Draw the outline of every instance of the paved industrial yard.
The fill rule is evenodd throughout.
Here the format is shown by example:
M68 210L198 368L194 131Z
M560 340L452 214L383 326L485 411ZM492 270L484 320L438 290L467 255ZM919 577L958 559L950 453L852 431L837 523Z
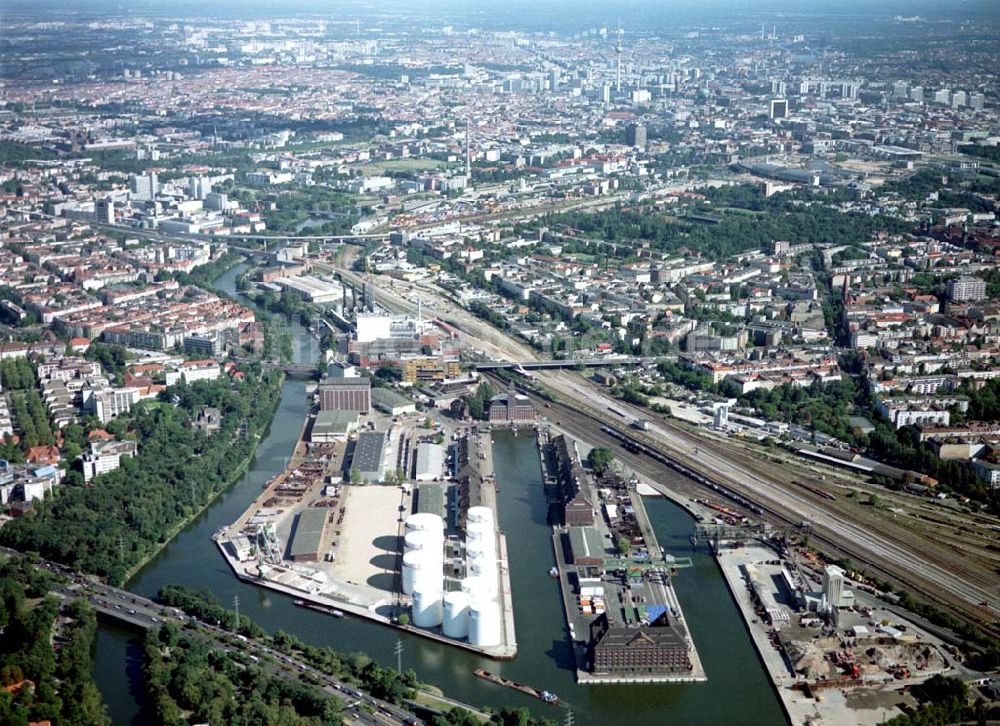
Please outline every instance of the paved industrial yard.
M368 486L344 486L345 509L346 513L336 549L336 556L330 572L333 577L350 583L366 585L382 591L388 596L392 590L397 555L400 505L404 504L409 507L411 497L404 494L400 486L370 485Z

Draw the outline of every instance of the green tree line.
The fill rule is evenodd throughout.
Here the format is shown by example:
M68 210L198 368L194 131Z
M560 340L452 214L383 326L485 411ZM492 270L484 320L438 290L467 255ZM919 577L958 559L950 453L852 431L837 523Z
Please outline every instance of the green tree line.
M0 390L24 390L34 388L37 382L35 368L26 357L0 360Z

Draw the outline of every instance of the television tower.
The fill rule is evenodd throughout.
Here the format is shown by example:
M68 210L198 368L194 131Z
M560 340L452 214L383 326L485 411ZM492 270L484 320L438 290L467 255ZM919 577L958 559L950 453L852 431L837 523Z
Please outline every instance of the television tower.
M465 136L466 156L466 175L467 181L471 181L471 153L470 130L470 121L467 115L466 122Z
M623 53L622 41L623 31L621 27L620 18L616 35L616 44L615 48L617 65L616 80L616 93L621 94L622 63L622 51Z

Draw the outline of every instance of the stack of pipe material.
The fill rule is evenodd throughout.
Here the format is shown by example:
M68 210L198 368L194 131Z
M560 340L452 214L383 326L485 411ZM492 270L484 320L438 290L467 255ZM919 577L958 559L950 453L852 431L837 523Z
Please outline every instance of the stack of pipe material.
M497 646L502 641L502 629L500 609L498 603L491 599L475 599L468 605L468 636L470 644L485 647Z
M440 626L443 618L442 593L440 587L434 588L425 588L418 585L413 591L412 610L412 621L417 627L428 628Z
M446 636L457 639L467 638L468 634L468 615L470 599L469 594L461 591L453 591L445 594L443 598L443 632Z

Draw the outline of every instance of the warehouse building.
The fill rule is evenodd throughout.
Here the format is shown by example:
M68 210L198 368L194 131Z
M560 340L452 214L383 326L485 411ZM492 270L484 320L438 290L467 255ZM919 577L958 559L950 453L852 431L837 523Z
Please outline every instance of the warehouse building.
M490 402L489 411L489 420L491 424L533 424L536 419L536 412L527 396L517 393L512 384L506 393L493 397Z
M306 508L296 516L290 539L288 550L290 559L295 562L314 562L319 561L322 550L328 515L331 510L324 508Z
M441 477L443 472L444 454L444 446L428 442L418 444L416 455L416 468L414 478L418 481L432 481Z
M562 534L564 551L568 551L567 562L576 567L582 577L599 576L604 564L606 553L605 541L600 532L595 527L589 526L570 527Z
M363 377L327 379L320 383L317 390L317 397L321 410L354 411L361 414L369 414L371 407L371 382L369 378Z
M416 412L416 405L414 401L399 393L389 388L376 388L371 390L371 395L372 405L378 410L393 416L397 416Z
M386 434L382 432L362 432L358 436L351 463L352 479L355 469L360 476L362 482L373 483L379 483L383 481L385 476L385 462Z
M274 283L284 289L290 289L296 291L309 302L320 304L327 304L341 300L344 294L342 284L328 281L308 275L303 275L296 277L283 277L276 279Z
M351 433L357 429L359 424L359 416L357 412L336 410L321 410L317 414L312 426L310 434L310 441L314 443L332 443L346 441Z
M590 659L593 674L606 675L639 676L648 674L685 673L693 670L686 640L679 626L672 624L667 608L662 605L647 605L647 625L634 627L612 624L606 613L597 617L590 626Z

